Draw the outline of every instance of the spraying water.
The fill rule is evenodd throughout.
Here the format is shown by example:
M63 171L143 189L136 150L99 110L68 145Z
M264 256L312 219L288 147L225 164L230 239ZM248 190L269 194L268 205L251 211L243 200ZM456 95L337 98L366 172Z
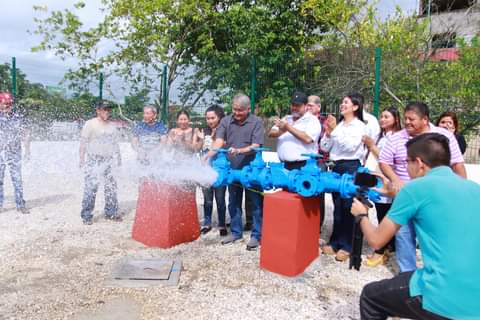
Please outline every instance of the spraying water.
M157 181L174 185L191 184L197 184L203 186L209 186L215 181L217 174L210 166L204 163L195 155L184 154L174 149L161 146L151 152L149 165L144 165L137 161L136 154L129 143L120 143L120 150L123 164L114 168L114 175L120 180L136 183L140 178L149 177ZM77 181L83 177L83 170L79 166L79 141L37 141L32 143L31 159L24 162L23 172L27 179L24 183L29 184L29 178L39 183L45 177L61 179L67 182Z

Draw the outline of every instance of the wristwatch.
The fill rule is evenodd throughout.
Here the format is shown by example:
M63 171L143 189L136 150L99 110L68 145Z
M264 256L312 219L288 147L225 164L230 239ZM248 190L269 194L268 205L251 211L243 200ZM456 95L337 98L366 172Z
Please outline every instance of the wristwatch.
M355 216L355 223L360 223L362 219L363 218L367 217L368 219L368 214L366 213L361 213L363 214L359 214Z

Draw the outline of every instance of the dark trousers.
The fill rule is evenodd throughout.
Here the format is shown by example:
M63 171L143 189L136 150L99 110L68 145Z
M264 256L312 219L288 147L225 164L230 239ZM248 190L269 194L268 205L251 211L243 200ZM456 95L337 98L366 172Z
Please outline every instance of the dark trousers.
M337 250L341 249L351 253L352 247L352 236L354 220L352 213L351 215L352 198L341 198L339 193L332 193L334 205L334 212L333 231L329 243L333 249ZM360 165L359 160L341 160L336 162L333 171L340 174L348 173L349 174L354 174Z
M25 201L23 195L23 189L21 169L22 159L21 152L21 148L18 150L13 151L8 149L4 150L0 150L0 209L3 205L4 197L4 178L6 167L8 166L14 190L16 207L21 208L25 207Z
M245 212L246 218L245 220L247 225L252 226L253 224L253 209L252 200L250 196L250 193L246 193L245 196Z
M324 222L325 216L325 193L321 193L319 196L319 200L320 218L320 231ZM318 165L322 171L327 171L327 167L324 162L319 162Z
M361 319L366 320L383 320L389 317L398 317L411 319L440 320L446 318L427 311L422 308L422 296L409 297L409 284L413 271L401 273L393 278L370 283L363 288L360 299L360 309Z
M306 164L306 160L301 160L303 161L284 161L284 168L288 170L300 169Z
M226 186L215 188L202 188L204 199L204 219L203 226L212 226L213 199L215 199L217 205L218 223L218 227L225 227L226 225L225 221L226 211L226 202L225 200Z
M109 157L89 156L86 163L85 174L85 182L84 193L82 203L81 218L87 220L93 217L92 213L94 209L96 196L101 178L104 177L104 183L105 205L104 212L106 216L111 217L116 216L118 211L117 188L117 184L115 179L112 174L112 168L113 158Z
M263 214L263 196L259 192L255 192L251 190L245 189L242 186L234 185L233 184L228 186L229 196L229 201L228 208L231 220L230 225L230 229L233 236L237 238L243 238L242 208L243 196L244 189L245 191L245 195L251 199L252 219L253 224L252 227L251 237L261 241L261 233Z
M320 230L323 225L325 217L325 193L321 193L319 196L319 201L320 219Z
M380 223L386 215L389 210L390 209L392 204L390 203L375 203L375 205L377 216L378 223L380 224ZM377 250L375 250L375 253L379 254L383 254L385 251L385 249L389 249L391 252L394 251L395 245L395 237L393 237L385 246Z

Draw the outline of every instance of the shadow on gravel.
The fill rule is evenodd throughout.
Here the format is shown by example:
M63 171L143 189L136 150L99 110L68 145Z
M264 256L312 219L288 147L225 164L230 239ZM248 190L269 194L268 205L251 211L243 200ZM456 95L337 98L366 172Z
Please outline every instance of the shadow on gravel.
M58 194L56 195L52 195L38 198L29 200L27 200L27 206L30 208L39 207L47 205L54 203L59 203L71 198L75 195L72 194Z

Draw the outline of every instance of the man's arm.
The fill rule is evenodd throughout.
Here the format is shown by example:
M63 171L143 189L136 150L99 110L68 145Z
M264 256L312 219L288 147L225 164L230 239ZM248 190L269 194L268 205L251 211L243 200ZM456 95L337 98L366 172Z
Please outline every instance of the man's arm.
M464 164L463 162L461 163L456 163L452 165L451 166L452 170L458 175L466 179L467 177L466 169Z
M388 164L381 162L379 162L379 166L383 174L392 182L393 188L397 191L405 184L394 171L392 167Z
M362 218L360 224L363 234L370 246L376 250L380 249L384 246L390 241L401 226L395 223L387 216L382 219L382 221L377 228L369 221L368 217ZM362 214L367 214L368 208L358 200L355 197L352 204L351 213L355 216Z
M291 133L294 137L298 139L302 142L306 144L308 144L313 143L313 139L305 132L298 129L294 127L290 124L284 119L276 121L275 120L276 127L278 127L279 136L285 132L287 132ZM273 128L272 129L270 132L272 132Z
M286 130L284 129L280 129L279 124L280 122L285 120L287 118L285 117L280 120L278 117L275 117L274 120L274 125L270 130L268 134L268 137L273 138L277 138L286 132Z
M273 126L270 130L268 134L268 137L273 138L277 138L286 132L280 130L277 126Z
M308 144L313 143L313 139L306 133L303 131L297 129L288 123L286 123L285 129L289 132L295 137L305 144Z
M115 155L117 159L117 162L118 166L121 166L122 162L120 149L119 144L117 141L115 144Z
M251 145L241 148L230 148L229 152L232 154L241 154L250 153L255 148L261 147L260 146L260 144L254 143L251 144Z
M82 167L83 167L85 163L86 145L87 143L85 138L81 138L80 140L79 157L80 157L79 162L79 166Z
M131 144L132 148L137 152L139 151L139 140L137 136L134 136L132 139Z
M217 151L215 150L222 148L225 142L222 138L216 138L212 144L211 148L205 156L204 159L204 161L206 161L216 155Z
M31 139L30 130L25 130L23 134L23 141L25 150L24 155L24 156L27 161L30 157L31 152L30 151Z

